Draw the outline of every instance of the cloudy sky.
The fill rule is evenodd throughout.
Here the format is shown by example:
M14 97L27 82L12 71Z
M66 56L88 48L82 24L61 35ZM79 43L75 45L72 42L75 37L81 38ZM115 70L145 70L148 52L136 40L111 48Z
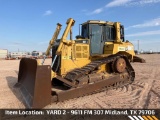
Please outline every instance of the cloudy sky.
M50 40L52 36L58 22L62 24L62 29L59 38L60 38L66 25L66 20L71 17L75 19L76 22L73 29L73 34L74 36L78 35L79 31L79 24L89 20L119 21L125 26L125 36L127 40L131 41L135 45L135 49L137 49L137 41L140 40L140 49L145 50L149 50L151 49L155 51L160 51L160 13L159 15L160 7L160 0L66 0L68 1L62 0L0 0L0 49L7 49L10 51L18 51L16 50L25 51L31 51L36 50L41 51L45 51Z

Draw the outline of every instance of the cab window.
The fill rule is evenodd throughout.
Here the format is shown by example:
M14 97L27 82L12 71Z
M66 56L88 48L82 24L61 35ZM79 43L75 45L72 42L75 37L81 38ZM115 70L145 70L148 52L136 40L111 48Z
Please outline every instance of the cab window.
M87 25L83 25L82 28L82 37L87 38L88 38L88 25L86 24Z
M115 27L111 26L105 26L105 41L114 41L116 36L115 31Z

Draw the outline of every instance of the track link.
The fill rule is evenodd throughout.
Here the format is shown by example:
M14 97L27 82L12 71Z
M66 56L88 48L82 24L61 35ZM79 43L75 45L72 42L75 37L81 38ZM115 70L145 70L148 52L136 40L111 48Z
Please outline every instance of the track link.
M121 54L113 54L115 55L111 55L98 60L93 61L85 66L81 68L78 68L66 74L68 75L65 76L65 80L66 79L71 82L73 83L77 82L75 81L80 78L88 75L96 70L96 67L97 69L100 65L105 64L111 63L118 59L119 58L124 58L126 62L126 71L127 71L129 75L129 79L127 83L123 83L126 84L133 82L135 77L135 73L134 70L131 65L126 56ZM119 86L118 83L117 85Z

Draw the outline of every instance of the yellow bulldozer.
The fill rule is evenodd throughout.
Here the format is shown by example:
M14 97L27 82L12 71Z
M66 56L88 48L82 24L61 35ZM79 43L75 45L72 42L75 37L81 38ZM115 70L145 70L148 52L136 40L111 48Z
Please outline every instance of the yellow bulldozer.
M41 63L37 59L23 58L21 59L19 67L18 82L15 86L19 88L21 92L25 102L26 108L42 108L51 103L65 100L83 96L101 91L111 87L117 87L132 83L134 81L135 75L134 69L132 67L130 62L145 62L145 60L136 56L135 56L133 44L124 38L124 26L119 22L112 22L96 20L89 20L81 25L81 31L80 35L76 36L76 40L72 40L72 27L75 23L75 19L69 18L66 23L67 25L61 38L62 39L57 39L62 25L58 23L56 29L52 38L49 43L48 49L46 50L46 54L44 58ZM52 65L43 65L46 56L50 54L52 48ZM69 33L70 35L70 40L67 40Z

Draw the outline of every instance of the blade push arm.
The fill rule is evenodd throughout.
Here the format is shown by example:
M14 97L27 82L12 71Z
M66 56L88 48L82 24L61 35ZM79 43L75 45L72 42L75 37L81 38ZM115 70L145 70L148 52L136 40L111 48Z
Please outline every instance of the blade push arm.
M49 43L48 47L45 53L45 55L43 59L41 64L43 65L44 62L46 58L46 56L50 55L50 51L54 43L58 36L61 29L61 26L63 26L59 23L57 23L57 27L55 31L53 36L52 37L52 38Z
M61 50L64 43L67 42L66 40L69 32L71 32L71 29L75 22L72 18L69 18L66 23L67 25L67 26L60 41L60 43L58 48L56 52L57 55L60 55L61 54Z
M61 26L63 26L59 23L57 23L57 27L55 31L53 36L52 37L52 38L49 43L49 45L45 53L45 54L47 57L50 53L50 51L54 43L58 36L61 29Z

